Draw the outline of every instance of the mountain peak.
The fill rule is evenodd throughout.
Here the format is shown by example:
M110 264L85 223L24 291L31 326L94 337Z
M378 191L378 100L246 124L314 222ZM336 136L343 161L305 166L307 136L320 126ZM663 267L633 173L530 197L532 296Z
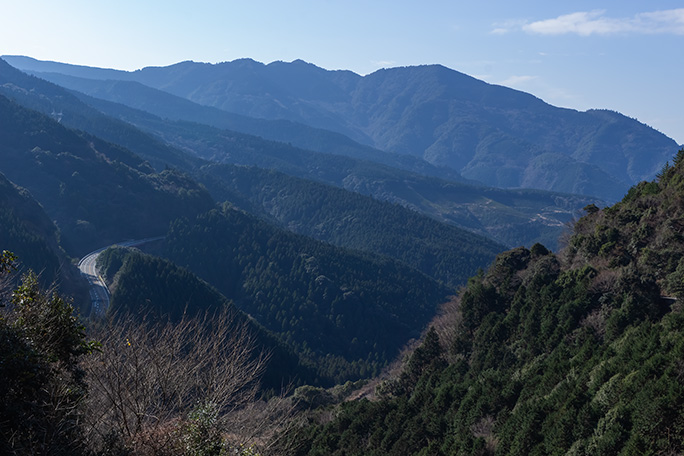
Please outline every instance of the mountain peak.
M382 69L363 77L350 72L329 71L299 58L291 62L276 61L266 65L251 59L242 59L216 64L185 62L167 67L149 68L132 73L18 59L17 65L29 65L37 71L53 71L91 79L116 79L133 80L198 103L245 116L271 120L287 120L340 133L366 145L397 155L408 155L492 186L512 188L527 186L555 191L586 194L613 201L639 181L652 178L679 147L673 140L645 125L616 113L600 111L581 112L552 106L528 93L488 83L439 64Z

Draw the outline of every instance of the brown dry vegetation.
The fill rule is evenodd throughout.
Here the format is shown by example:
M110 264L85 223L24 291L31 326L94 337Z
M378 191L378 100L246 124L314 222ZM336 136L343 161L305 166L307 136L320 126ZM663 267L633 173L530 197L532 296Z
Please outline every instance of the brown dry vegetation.
M131 318L108 323L98 328L93 335L103 344L100 351L84 360L83 366L87 374L89 393L86 417L86 431L91 449L102 448L135 454L191 454L202 445L220 451L257 445L267 449L267 444L291 416L292 404L281 396L266 401L259 398L259 381L268 359L268 354L255 352L255 343L247 325L236 323L228 311L214 315L191 318L185 317L178 323L152 323Z

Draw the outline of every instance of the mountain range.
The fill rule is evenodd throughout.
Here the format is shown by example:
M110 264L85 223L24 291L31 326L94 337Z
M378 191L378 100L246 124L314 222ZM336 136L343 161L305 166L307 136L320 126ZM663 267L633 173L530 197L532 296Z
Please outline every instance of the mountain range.
M161 441L172 454L192 441L207 455L229 450L241 454L679 454L684 446L682 342L684 154L672 140L633 119L606 110L581 112L553 107L528 94L488 84L439 65L386 69L363 77L347 71L328 71L300 61L263 64L246 59L214 65L191 62L127 72L10 57L0 61L0 274L0 307L0 375L8 387L0 389L0 452L44 454L148 454ZM250 403L214 412L204 385L212 368L194 369L180 354L193 353L210 342L210 365L231 345L242 344L263 367L239 387L249 389ZM99 256L98 268L112 293L105 319L81 322L75 313L90 314L86 283L74 265L85 253L126 239L155 237L138 249L111 246ZM222 324L246 336L223 346L202 336ZM224 419L250 418L271 431L259 436ZM153 409L125 403L131 390L146 398L164 397ZM183 384L183 402L175 394L173 372L183 371L200 383ZM162 358L138 358L146 349L168 348ZM178 334L187 319L196 319L195 334ZM298 387L290 397L274 397L285 383ZM250 448L238 445L235 434L249 434ZM103 345L86 341L86 333L103 336ZM25 276L7 275L16 265ZM120 394L107 392L108 378Z
M187 311L215 310L229 302L241 312L250 312L259 338L274 352L273 365L282 367L283 378L274 378L276 368L270 368L270 387L295 378L324 384L369 375L385 366L409 339L418 335L441 301L474 272L488 263L504 246L484 237L438 221L405 208L318 183L226 164L216 171L212 164L158 140L129 124L107 116L58 86L22 73L0 62L0 170L4 174L0 237L4 248L17 252L25 267L42 273L46 287L55 282L62 290L77 290L73 297L85 315L90 308L72 258L104 245L131 238L166 235L165 247L155 252L191 268L209 283L161 258L124 261L107 273L113 294L111 316L124 310L137 317L154 311L160 320ZM335 246L292 233L279 226L294 221L299 211L320 212L316 223ZM286 221L258 206L267 198L275 203L274 195L251 193L244 186L278 185L293 197L277 203ZM313 191L334 203L322 211L321 201L308 201L307 194ZM159 170L121 144L127 144L161 166ZM378 340L377 326L388 328L388 336ZM357 313L368 323L365 327L354 324ZM268 221L236 209L242 205ZM209 189L195 179L205 176ZM163 163L168 160L179 168L172 169ZM320 308L311 315L303 309ZM77 125L90 132L67 127ZM385 238L383 231L396 234Z
M299 60L290 63L276 62L266 65L247 59L215 64L184 62L166 67L151 67L132 72L81 67L8 56L7 61L21 69L58 81L62 75L101 81L132 81L182 97L200 104L251 117L296 122L341 133L360 143L388 152L422 159L433 165L450 169L469 179L500 187L527 187L589 195L615 202L631 186L643 180L652 178L679 147L673 140L645 125L618 113L604 110L579 111L554 107L531 95L500 86L492 85L439 65L385 69L363 77L348 71L328 71ZM73 79L68 84L76 90L105 90Z
M444 173L423 161L421 167L412 165L417 159L397 163L378 151L362 159L358 158L369 148L358 145L351 147L332 147L339 155L306 149L223 128L233 116L222 111L197 105L183 99L137 84L137 90L130 94L123 85L115 83L117 99L148 100L157 112L184 113L183 120L169 120L133 108L91 97L79 92L70 92L59 86L25 74L0 60L0 92L28 108L36 109L69 127L87 131L91 134L128 148L147 161L158 171L171 167L194 174L198 168L215 162L254 166L277 170L290 175L333 185L378 199L400 204L448 223L489 236L508 246L542 242L554 249L566 223L585 205L601 202L595 198L526 190L500 190L469 183L453 173ZM294 124L274 122L283 134L306 139L309 129ZM270 121L251 120L242 116L243 120L239 125L251 125L253 130L274 131ZM210 182L206 182L207 174L203 172L196 177L216 191L217 173L213 171ZM337 142L342 136L317 130L325 140L317 143L323 151L330 135ZM354 146L354 141L346 139L343 144Z

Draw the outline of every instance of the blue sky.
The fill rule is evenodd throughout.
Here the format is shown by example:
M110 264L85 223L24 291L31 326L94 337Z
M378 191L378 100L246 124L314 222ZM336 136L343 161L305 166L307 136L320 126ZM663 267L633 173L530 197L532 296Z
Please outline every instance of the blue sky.
M131 70L147 66L167 65L185 60L217 63L247 57L266 63L277 60L289 61L300 58L327 69L347 69L363 75L384 67L438 63L486 81L529 92L554 105L579 109L600 108L613 109L640 120L684 144L684 4L680 1L592 1L552 2L546 1L364 0L241 0L116 0L64 0L60 1L0 0L2 23L0 30L0 54L27 55L38 59Z

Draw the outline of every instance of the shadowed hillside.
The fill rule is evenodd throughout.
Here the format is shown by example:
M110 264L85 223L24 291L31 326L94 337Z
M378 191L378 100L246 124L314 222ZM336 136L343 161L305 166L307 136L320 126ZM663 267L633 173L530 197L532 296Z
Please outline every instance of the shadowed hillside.
M239 211L227 207L222 210L213 210L192 220L180 219L172 225L166 237L164 253L171 261L192 271L214 286L240 308L278 336L312 364L328 382L362 378L378 373L409 339L416 337L451 291L423 274L395 260L341 248L282 230Z
M81 254L91 249L123 239L153 236L165 231L169 222L179 216L195 214L213 207L213 202L207 192L181 173L169 170L157 174L148 164L122 147L107 143L95 137L65 128L56 121L33 111L21 107L0 95L0 121L4 127L0 130L0 169L11 181L28 189L60 227L64 247L72 254Z

